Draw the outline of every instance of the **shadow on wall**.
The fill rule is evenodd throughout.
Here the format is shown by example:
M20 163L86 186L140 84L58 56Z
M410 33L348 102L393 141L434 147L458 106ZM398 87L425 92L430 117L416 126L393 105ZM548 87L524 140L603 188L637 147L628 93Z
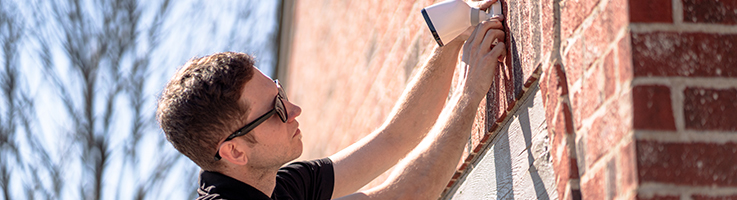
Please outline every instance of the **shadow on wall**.
M547 125L545 120L541 94L536 84L531 87L530 94L522 98L519 107L514 110L514 115L504 122L500 130L489 145L493 145L477 155L480 157L469 169L462 179L461 183L449 192L445 199L549 199L558 195L555 189L555 178L550 157L548 145Z

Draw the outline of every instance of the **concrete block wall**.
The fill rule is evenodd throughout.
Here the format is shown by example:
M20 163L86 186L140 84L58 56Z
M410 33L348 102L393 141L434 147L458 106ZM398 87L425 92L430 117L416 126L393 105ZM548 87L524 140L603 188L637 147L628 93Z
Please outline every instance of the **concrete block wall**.
M737 199L737 99L737 9L737 1L719 0L503 0L508 50L507 59L491 90L480 106L468 145L455 176L449 181L445 196L450 197L462 185L484 157L505 150L494 146L500 135L510 138L507 144L528 144L512 139L515 133L508 132L506 123L520 115L517 103L539 96L543 110L544 120L549 144L533 155L503 152L516 157L506 159L532 158L535 168L544 172L513 173L513 180L543 175L553 175L555 184L544 184L550 199ZM295 2L293 37L286 79L289 98L303 108L300 119L305 147L302 159L328 156L356 141L380 125L401 93L413 72L427 57L435 44L419 12L420 8L433 4L430 0L418 1L347 1ZM510 186L509 192L518 193L529 189ZM384 180L383 176L369 185L375 185ZM539 90L528 90L539 86Z
M487 145L478 146L482 149L470 157L477 157L463 173L458 173L457 182L449 187L447 192L441 199L527 199L557 199L556 180L550 157L550 140L546 123L545 107L542 102L542 94L537 84L532 82L531 86L517 102L515 107L510 111L510 117L501 123L498 130L493 131Z

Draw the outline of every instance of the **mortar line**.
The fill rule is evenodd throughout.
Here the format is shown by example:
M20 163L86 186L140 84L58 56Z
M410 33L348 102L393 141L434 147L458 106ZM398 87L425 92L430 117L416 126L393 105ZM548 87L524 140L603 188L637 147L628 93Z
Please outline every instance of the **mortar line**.
M677 85L692 86L708 88L719 89L732 89L737 88L737 78L713 77L635 77L632 82L632 87L642 85L670 85L672 86Z
M671 24L669 23L630 23L631 32L636 33L663 32L693 33L706 33L729 34L737 34L737 26L733 25L712 24L690 23Z
M672 132L673 131L665 131L643 130L635 130L635 138L638 140L642 140L662 142L681 143L688 143L699 142L721 144L725 144L730 142L737 143L737 132L721 131L700 131L692 130Z
M683 24L683 7L682 0L672 0L672 11L673 23L677 25L679 25Z
M623 148L629 142L635 143L633 135L635 133L632 131L627 131L620 140L615 142L608 151L602 155L597 160L593 162L589 168L584 171L589 172L596 171L602 168L606 168L608 163L611 159L615 159L619 154L619 150ZM579 179L583 182L591 179L596 175L586 176L585 172ZM635 157L632 159L636 159L636 154ZM633 148L635 147L633 144Z
M674 85L670 85L670 91L671 103L672 111L674 119L673 118L676 131L681 131L685 130L684 104L684 96L685 84L676 84Z
M681 186L673 184L662 183L654 182L641 182L638 188L638 194L643 195L645 198L656 195L683 195L690 196L694 194L709 196L718 196L733 195L737 194L737 187L728 187L706 186Z

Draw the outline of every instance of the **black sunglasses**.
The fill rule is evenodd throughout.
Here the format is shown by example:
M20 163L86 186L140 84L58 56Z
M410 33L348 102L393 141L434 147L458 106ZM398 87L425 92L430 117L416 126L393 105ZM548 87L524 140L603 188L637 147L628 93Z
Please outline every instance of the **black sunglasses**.
M288 116L283 100L288 100L285 92L280 84L278 80L273 81L276 83L278 89L278 93L274 101L274 108L268 112L258 118L252 122L247 124L227 137L223 142L231 140L236 137L242 136L246 134L271 117L276 113L278 115L282 122L286 123ZM218 161L222 159L219 153L219 146L216 153L214 160Z

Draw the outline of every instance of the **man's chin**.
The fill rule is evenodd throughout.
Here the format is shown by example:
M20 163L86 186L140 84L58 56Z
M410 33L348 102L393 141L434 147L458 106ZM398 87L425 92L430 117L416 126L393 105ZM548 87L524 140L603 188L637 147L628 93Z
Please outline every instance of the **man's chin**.
M297 149L296 147L296 151L293 155L290 160L290 162L295 160L301 156L303 152L303 149L302 142L300 139L299 144Z

